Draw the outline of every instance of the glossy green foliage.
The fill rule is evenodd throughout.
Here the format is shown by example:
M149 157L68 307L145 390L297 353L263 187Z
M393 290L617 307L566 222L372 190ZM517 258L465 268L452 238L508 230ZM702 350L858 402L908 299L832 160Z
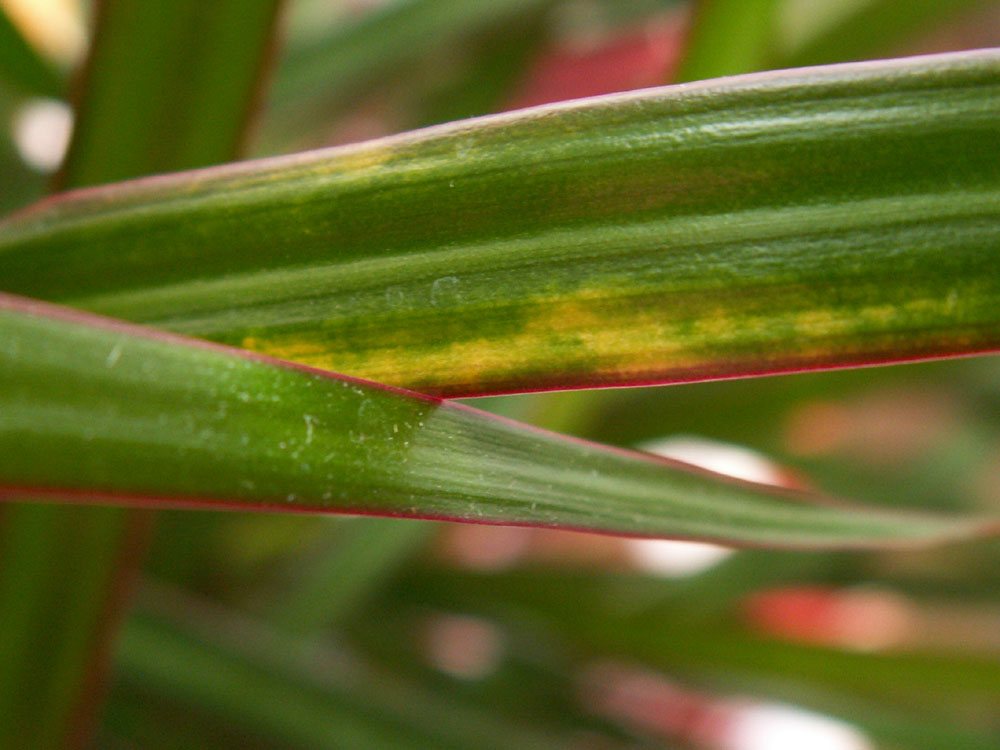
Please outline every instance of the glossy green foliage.
M348 512L589 529L637 535L713 538L743 544L806 547L858 547L939 541L989 531L989 523L854 509L759 485L739 482L641 454L615 451L518 426L465 407L189 342L6 298L0 304L3 377L0 477L6 495L35 494L83 500L203 507L218 506L297 511Z
M362 145L76 193L37 206L0 225L0 255L8 270L8 289L396 385L452 395L576 386L677 381L891 361L994 349L1000 337L994 252L998 241L1000 55L980 52L738 78L592 100L456 124Z
M997 735L997 540L904 552L889 548L995 530L998 430L997 366L987 359L654 389L509 396L484 406L549 428L620 445L684 432L750 446L777 460L783 478L882 506L878 511L822 503L811 493L774 491L512 425L471 411L311 371L11 300L0 318L0 485L59 500L343 511L333 490L355 490L378 513L390 506L514 523L649 526L669 534L733 534L740 543L866 547L858 552L740 551L707 572L674 582L636 573L633 540L395 519L177 511L166 513L135 611L119 644L112 701L97 738L98 747L562 747L647 748L700 743L668 722L652 728L601 712L584 689L596 663L620 659L682 694L650 711L658 720L677 714L687 689L707 700L779 699L851 720L879 750L993 749ZM710 377L977 351L996 347L997 57L987 54L725 81L501 117L342 150L58 198L0 225L0 287L447 394ZM399 0L350 25L287 40L261 154L343 139L370 118L376 133L490 111L556 47L614 51L614 67L654 39L687 13L670 0L618 2ZM266 42L267 4L201 3L134 11L136 3L104 2L78 139L64 185L91 184L230 159L246 119ZM0 746L67 745L98 721L100 665L123 602L142 523L119 509L0 502ZM866 2L794 39L770 2L704 1L685 53L685 78L740 72L786 59L833 61L924 49L921 34L987 2ZM745 601L775 586L875 587L916 619L903 646L863 653L767 636L745 619ZM16 154L2 152L2 205L23 205L33 194L16 175ZM643 22L653 34L620 48L614 26ZM477 668L449 665L441 647L482 657ZM602 569L562 570L581 553ZM817 18L840 0L804 0ZM0 90L0 118L21 103ZM934 622L947 638L914 639ZM907 515L900 507L950 513L943 517Z

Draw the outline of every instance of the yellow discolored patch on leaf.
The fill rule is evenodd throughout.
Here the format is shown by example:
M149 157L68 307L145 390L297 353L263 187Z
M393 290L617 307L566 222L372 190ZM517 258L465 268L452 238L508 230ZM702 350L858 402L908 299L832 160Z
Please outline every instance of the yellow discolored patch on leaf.
M811 337L822 337L840 334L850 330L854 322L851 316L840 314L825 308L816 308L798 313L794 318L793 324L795 329L804 335Z
M690 347L676 326L664 322L656 310L639 310L625 306L608 316L575 299L539 306L539 313L516 334L456 341L437 347L422 346L416 339L411 345L374 346L360 351L337 350L330 339L296 333L268 336L248 336L241 342L246 349L392 385L414 387L429 384L496 382L504 380L514 381L523 375L535 375L542 371L556 373L585 368L594 373L641 374L660 369L688 369L704 363L704 357L684 355Z

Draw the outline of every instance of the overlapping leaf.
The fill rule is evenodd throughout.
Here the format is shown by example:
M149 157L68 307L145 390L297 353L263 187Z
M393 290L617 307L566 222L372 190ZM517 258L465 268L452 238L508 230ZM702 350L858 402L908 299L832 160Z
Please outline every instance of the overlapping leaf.
M277 2L192 2L102 2L83 85L77 84L77 119L71 153L59 179L72 187L126 178L169 168L194 167L233 157L255 92L264 52L268 47ZM4 644L0 672L0 747L52 748L86 743L100 709L106 664L149 522L147 515L114 508L77 508L5 504L1 510L0 590L11 605L0 608L0 639ZM14 384L0 376L0 390L9 393ZM12 499L35 500L29 491ZM51 455L36 459L58 462L62 457ZM8 286L5 268L0 287Z
M447 395L699 379L900 360L995 349L1000 343L1000 279L993 261L1000 235L1000 52L980 52L767 74L588 100L460 123L356 146L77 192L26 211L0 227L6 288L383 382Z
M613 450L516 425L461 406L115 323L9 297L1 297L0 320L0 482L5 496L48 495L56 498L137 504L357 513L589 529L636 535L715 538L743 544L803 547L862 547L933 542L991 531L990 522L857 509L720 476L647 455Z

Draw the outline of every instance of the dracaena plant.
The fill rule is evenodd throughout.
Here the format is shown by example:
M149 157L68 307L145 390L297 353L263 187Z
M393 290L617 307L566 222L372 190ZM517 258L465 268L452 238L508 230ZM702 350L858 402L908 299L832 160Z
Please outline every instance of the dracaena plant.
M748 697L796 702L843 717L842 747L989 747L1000 732L995 664L992 543L999 522L988 457L997 454L995 364L990 358L877 370L822 371L987 353L1000 345L1000 53L990 49L717 78L763 68L875 56L939 23L984 17L990 3L924 2L900 17L899 4L872 0L793 32L810 9L784 2L594 3L588 34L603 28L605 63L640 59L632 85L650 76L699 82L580 99L452 122L542 92L549 71L596 65L552 38L574 25L568 2L402 0L321 33L308 29L319 4L300 3L284 25L287 50L270 76L278 3L117 0L99 3L87 60L74 84L75 132L50 196L12 210L0 224L0 745L13 747L106 746L417 747L645 747L660 740L735 749ZM545 546L551 529L624 537L707 540L747 550L684 582L665 582L615 567L574 572L544 564L483 572L441 539L464 533L426 519L513 527L517 545ZM259 148L284 152L319 142L380 96L399 107L398 123L442 125L350 145L232 163L273 77ZM2 14L4 106L65 90L61 76ZM748 480L697 458L746 442L776 458ZM895 651L854 654L873 610ZM675 440L657 453L633 449L641 441L681 431L727 441ZM40 183L18 167L10 203L23 204ZM562 394L487 400L485 412L453 398L567 390ZM681 705L720 717L702 727L676 718ZM864 599L842 589L867 580L892 592ZM670 52L635 56L636 33ZM591 392L600 387L675 384L670 388ZM561 98L591 91L570 76ZM680 384L794 372L784 378ZM463 544L499 543L484 530Z

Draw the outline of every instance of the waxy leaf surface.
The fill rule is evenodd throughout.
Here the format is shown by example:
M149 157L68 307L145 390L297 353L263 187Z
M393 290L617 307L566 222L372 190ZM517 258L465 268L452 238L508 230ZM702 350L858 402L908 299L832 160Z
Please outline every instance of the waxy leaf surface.
M0 226L0 255L8 291L57 301L381 382L446 395L693 380L913 359L994 350L1000 345L1000 272L1000 51L975 52L737 77L568 103L456 123L354 146L87 190L39 204Z
M799 493L734 480L645 454L613 449L518 425L464 406L19 299L3 295L0 306L0 494L136 504L356 513L585 529L636 535L713 538L741 544L804 547L861 547L934 542L989 531L989 522L852 508Z

